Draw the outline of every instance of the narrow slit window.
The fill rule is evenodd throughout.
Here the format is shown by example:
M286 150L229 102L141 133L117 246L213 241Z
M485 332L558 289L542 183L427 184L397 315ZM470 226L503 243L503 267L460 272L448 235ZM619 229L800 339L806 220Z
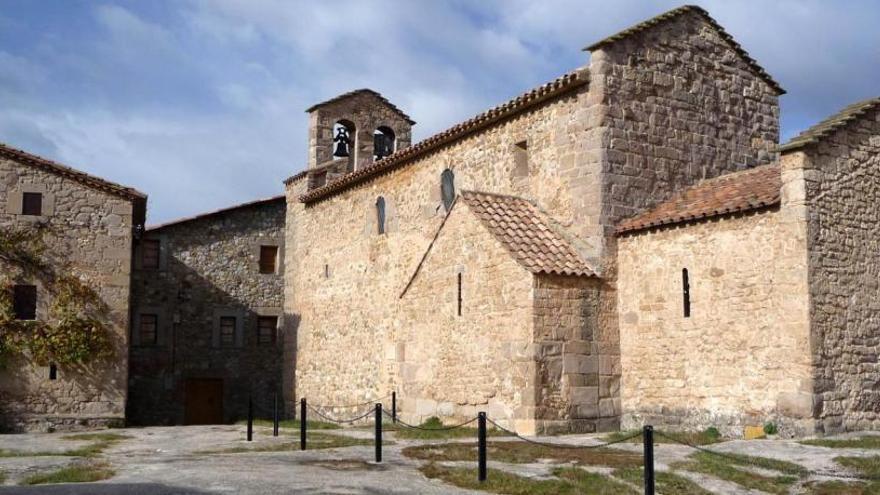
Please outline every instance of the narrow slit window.
M685 318L690 317L691 313L690 287L688 270L685 267L682 271L682 283L683 305L683 314Z
M52 380L56 380L57 378L57 367L55 363L51 363L49 369L49 379Z
M22 196L22 215L38 216L42 215L42 207L43 199L41 193L25 192Z
M462 316L462 274L458 272L457 277L457 316Z
M236 317L234 317L220 317L220 344L223 346L235 346Z
M444 207L448 211L452 204L455 197L454 174L450 169L445 169L441 175L441 196Z
M148 346L158 345L158 316L155 314L142 314L140 317L139 336L141 345Z
M514 177L527 177L529 172L528 165L528 145L527 141L516 142L513 148L514 156Z
M37 288L33 285L15 285L13 288L13 309L16 320L36 320L37 293Z
M262 316L258 318L257 340L259 345L270 345L276 343L276 336L278 321L278 316Z
M385 207L385 200L381 195L376 202L377 226L377 232L381 235L385 233L385 222L386 218Z
M141 265L144 270L155 270L159 269L160 262L161 242L157 239L144 239L142 242L142 254Z
M272 274L276 273L277 268L278 250L278 246L261 246L260 249L259 270L261 274Z

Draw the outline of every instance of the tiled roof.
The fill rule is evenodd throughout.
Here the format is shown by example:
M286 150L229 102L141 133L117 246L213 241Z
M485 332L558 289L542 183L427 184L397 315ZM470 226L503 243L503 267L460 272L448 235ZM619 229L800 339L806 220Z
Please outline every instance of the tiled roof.
M393 154L364 168L344 176L324 186L312 190L300 197L301 202L310 203L324 199L372 178L412 163L417 159L445 145L449 144L511 116L561 94L588 83L588 72L577 71L569 73L478 115Z
M819 142L823 138L828 136L840 128L857 119L868 112L876 108L880 108L880 97L876 97L849 105L839 112L829 117L815 125L809 128L780 147L780 151L785 152L797 150L809 145Z
M584 48L585 51L592 51L646 30L650 28L676 18L681 15L688 13L696 13L706 20L720 35L734 51L738 53L755 73L776 90L778 95L785 94L785 90L744 50L724 28L713 19L705 9L692 5L685 5L659 15L628 28Z
M167 227L206 218L244 208L269 204L275 202L285 202L285 194L247 202L207 212L187 217L181 218L160 224L148 226L146 231L155 231Z
M298 180L305 178L308 174L308 170L304 170L292 176L291 176L284 180L284 184L288 185Z
M131 200L145 201L147 196L133 188L120 185L82 172L56 162L4 144L0 142L0 156L6 157L16 161L81 183L92 188Z
M406 120L409 124L413 125L417 124L409 116L379 93L371 89L363 88L364 89L353 90L324 101L313 105L306 110L306 112L311 112L318 108L344 99L353 96L361 94L368 94L376 97L386 104L393 110Z
M780 203L781 174L778 164L773 163L703 181L680 192L672 198L618 224L617 233L623 233L740 212L771 206Z
M470 209L490 232L511 254L520 264L533 273L586 276L595 276L594 272L584 261L571 244L552 227L546 217L530 202L522 198L481 192L463 191L460 198Z

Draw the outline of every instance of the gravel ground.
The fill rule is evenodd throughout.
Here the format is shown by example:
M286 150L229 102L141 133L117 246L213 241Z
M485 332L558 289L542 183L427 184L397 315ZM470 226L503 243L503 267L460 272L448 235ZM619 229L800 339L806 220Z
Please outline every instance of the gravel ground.
M401 451L403 447L427 442L402 440L385 446L382 464L373 463L373 445L347 447L342 449L205 455L198 452L241 446L253 447L298 441L289 433L273 439L269 428L255 428L255 442L246 443L244 426L190 426L120 429L111 432L133 437L114 444L100 457L117 471L111 480L95 483L18 487L16 483L29 475L64 466L83 459L59 456L19 457L0 457L0 469L8 478L0 493L93 495L114 494L152 495L177 494L234 494L255 495L293 493L304 494L428 494L480 493L460 489L426 478L417 470L418 462L402 457ZM880 451L803 446L791 440L738 440L715 445L711 449L789 460L815 471L840 471L831 459L843 455L878 455ZM63 433L0 435L0 449L34 452L58 452L86 445L91 442L62 440ZM683 459L693 451L688 446L663 444L654 447L657 470L667 469L670 464ZM545 463L514 465L490 461L490 467L509 471L526 477L541 478L547 477L553 466ZM758 493L739 488L734 484L692 473L681 473L715 493L738 494ZM541 439L561 443L590 445L598 442L596 434ZM362 430L321 432L371 438L371 432ZM642 445L623 443L614 447L640 452ZM468 467L468 463L450 463L457 466ZM392 434L385 441L393 441Z

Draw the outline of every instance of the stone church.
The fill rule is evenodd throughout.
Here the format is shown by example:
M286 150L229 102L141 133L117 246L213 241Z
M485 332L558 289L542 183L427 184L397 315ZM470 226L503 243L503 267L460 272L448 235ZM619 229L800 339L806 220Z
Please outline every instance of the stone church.
M242 418L250 398L263 416L280 400L291 417L301 396L316 405L362 403L397 393L399 414L412 423L434 416L453 422L482 412L523 434L605 431L651 423L686 429L714 426L734 436L745 427L773 422L788 436L880 427L880 272L880 97L853 104L780 146L779 97L785 91L704 9L685 5L589 45L590 63L415 144L410 137L414 119L375 91L362 88L309 107L308 158L305 170L285 180L285 194L149 228L136 228L145 196L127 189L135 207L124 208L129 267L112 278L128 295L118 303L130 316L120 324L120 344L128 347L111 390L97 406L75 373L57 371L64 388L39 385L42 369L25 361L0 372L4 425L85 424L104 414L138 424L219 423ZM37 183L19 172L34 164L4 154L0 164L0 202L8 205L0 226L21 221L20 191ZM14 374L27 370L36 389L64 395L66 405L48 408L26 397Z

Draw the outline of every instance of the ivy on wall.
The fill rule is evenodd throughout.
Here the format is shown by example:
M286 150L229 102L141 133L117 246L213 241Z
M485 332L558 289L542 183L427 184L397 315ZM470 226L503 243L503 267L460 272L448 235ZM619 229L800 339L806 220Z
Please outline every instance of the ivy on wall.
M105 322L107 309L97 292L72 273L63 260L50 259L45 240L51 228L41 223L29 228L0 228L0 320L0 366L5 366L12 357L21 356L43 366L53 363L60 366L83 364L99 359L112 357L113 349L110 329ZM13 286L18 282L31 283L38 280L44 292L51 300L47 315L39 320L16 320L13 302Z

